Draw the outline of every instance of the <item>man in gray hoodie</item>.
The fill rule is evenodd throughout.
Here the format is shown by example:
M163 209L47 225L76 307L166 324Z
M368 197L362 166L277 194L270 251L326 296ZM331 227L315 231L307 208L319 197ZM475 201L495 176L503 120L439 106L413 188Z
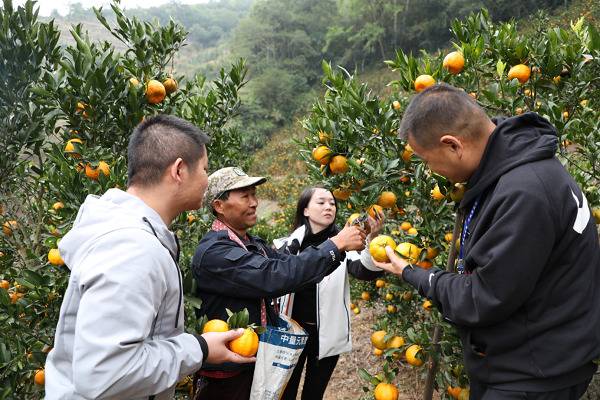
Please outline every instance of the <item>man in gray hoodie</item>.
M254 358L244 358L228 350L227 343L242 334L236 331L196 335L184 333L183 299L181 274L177 264L179 249L176 237L168 228L173 219L183 211L199 208L207 185L207 155L205 146L209 138L195 126L176 117L161 115L147 119L137 126L130 139L128 150L128 190L110 189L101 197L90 195L81 206L72 230L60 241L59 249L71 273L61 309L53 350L49 353L46 365L46 399L172 399L176 383L183 377L199 369L205 360L211 363L232 362L253 362Z

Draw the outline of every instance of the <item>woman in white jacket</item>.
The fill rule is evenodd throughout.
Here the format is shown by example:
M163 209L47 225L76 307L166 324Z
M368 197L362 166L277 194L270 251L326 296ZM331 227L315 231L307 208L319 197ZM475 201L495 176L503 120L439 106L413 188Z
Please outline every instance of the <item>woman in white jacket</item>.
M350 297L348 273L361 280L372 280L382 275L382 270L375 267L367 249L361 253L347 252L342 265L316 285L311 285L283 298L281 304L282 311L301 324L309 335L308 343L300 357L281 399L288 400L296 399L300 379L306 361L306 372L301 399L317 400L322 398L340 354L351 350L350 311ZM293 254L298 254L310 246L317 246L329 238L336 235L339 230L335 225L337 206L335 199L329 190L318 187L304 189L298 201L293 232L289 237L275 240L274 244L279 249L288 251ZM376 236L382 226L382 219L376 220L369 218L372 236Z

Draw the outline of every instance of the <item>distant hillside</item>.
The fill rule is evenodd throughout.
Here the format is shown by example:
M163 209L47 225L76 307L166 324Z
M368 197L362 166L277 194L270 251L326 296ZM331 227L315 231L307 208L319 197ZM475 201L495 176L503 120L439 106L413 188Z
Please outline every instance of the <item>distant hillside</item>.
M175 59L175 66L177 73L189 76L199 72L211 77L232 58L226 48L226 43L232 32L237 26L240 20L247 15L254 0L219 0L204 4L188 5L173 3L158 7L146 8L126 9L126 14L131 17L136 17L143 20L156 20L163 25L172 19L184 26L189 33L186 45ZM61 32L61 45L72 45L76 43L69 32L73 24L81 23L88 32L92 40L109 41L119 50L124 50L124 45L112 37L98 21L92 9L85 9L79 4L71 6L69 14L63 17L57 14L41 20L54 19ZM110 7L103 7L103 13L109 21L114 19L114 15Z

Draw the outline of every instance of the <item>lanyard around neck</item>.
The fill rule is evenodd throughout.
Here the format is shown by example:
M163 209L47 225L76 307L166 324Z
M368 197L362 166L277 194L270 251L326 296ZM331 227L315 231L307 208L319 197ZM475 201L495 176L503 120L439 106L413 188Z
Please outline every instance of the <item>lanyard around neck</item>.
M464 258L464 251L465 243L467 238L470 234L468 230L470 224L476 212L480 202L481 196L478 196L475 200L473 204L469 213L465 219L462 230L460 239L459 258L457 267L457 271L460 275L465 273Z

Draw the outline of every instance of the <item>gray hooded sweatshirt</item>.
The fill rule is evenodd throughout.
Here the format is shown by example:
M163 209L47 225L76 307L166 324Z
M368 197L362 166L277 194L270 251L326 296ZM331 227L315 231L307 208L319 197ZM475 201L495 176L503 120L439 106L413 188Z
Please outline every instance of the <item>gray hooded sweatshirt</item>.
M53 350L49 353L46 365L46 399L146 399L153 395L156 400L172 398L176 383L183 377L200 368L203 358L201 347L195 336L184 332L184 323L180 272L176 264L177 245L175 238L156 212L137 197L117 189L110 189L102 197L88 196L80 209L72 230L60 241L59 250L71 272L69 283L62 303Z

